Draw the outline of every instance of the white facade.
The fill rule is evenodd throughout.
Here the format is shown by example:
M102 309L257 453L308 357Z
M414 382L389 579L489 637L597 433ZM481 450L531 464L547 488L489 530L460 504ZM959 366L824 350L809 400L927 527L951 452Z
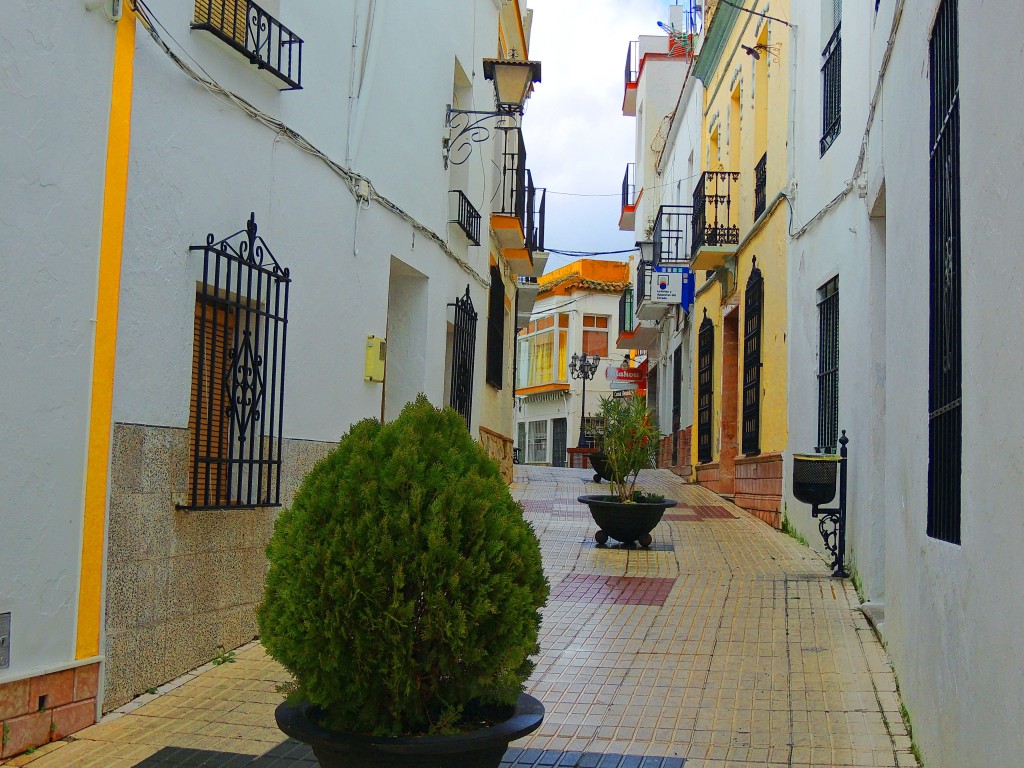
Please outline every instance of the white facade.
M478 316L473 357L471 434L484 428L512 443L515 280L488 226L502 172L492 164L496 141L475 144L468 163L445 166L446 108L493 110L493 85L484 79L481 59L503 56L502 43L524 54L532 15L519 2L441 2L409 7L363 0L344 4L269 3L268 10L302 40L301 90L290 90L209 31L192 28L196 4L149 0L147 22L127 11L117 24L77 3L45 1L6 8L0 47L0 169L0 238L5 256L1 377L9 386L3 410L0 565L11 577L0 581L0 615L11 613L10 666L0 670L0 685L109 655L112 599L111 562L133 539L107 541L115 517L157 486L162 505L138 514L159 516L167 542L197 521L176 509L184 492L166 451L153 444L153 464L136 488L116 487L120 428L179 435L189 428L197 284L202 278L202 252L189 249L242 230L251 213L274 256L291 276L282 438L298 445L331 445L357 419L393 416L421 391L435 404L446 404L451 388L453 336L449 305L468 291ZM504 290L501 387L485 382L491 266L497 266ZM475 247L452 220L452 189L461 190L482 215L481 245ZM389 338L385 383L363 380L368 336ZM82 622L100 624L99 651L83 654ZM82 580L95 577L104 588L101 604L83 604ZM127 187L119 191L112 169L120 157L127 164ZM106 421L96 412L97 392L112 388ZM244 579L257 592L261 585L260 556ZM94 486L100 516L82 515ZM254 554L261 546L250 533L237 535ZM177 622L188 609L157 607ZM137 572L139 602L146 597L145 573ZM114 52L128 25L135 39ZM114 318L106 336L96 318ZM99 530L98 550L85 534ZM124 244L103 239L114 231ZM251 595L238 610L252 611ZM498 25L515 26L501 38ZM295 490L288 479L282 500Z
M1020 90L1023 57L1015 35L1024 20L1020 7L958 3L959 194L961 326L956 344L962 355L960 510L959 544L928 534L930 463L939 461L929 448L931 257L930 93L936 77L928 49L936 18L953 0L881 0L876 13L857 3L842 3L842 130L820 160L822 14L816 5L793 4L796 48L793 219L790 253L790 443L795 450L815 445L817 349L816 289L838 274L840 318L839 426L850 435L849 557L869 600L885 611L882 632L923 759L930 768L1017 765L1024 750L1024 668L1021 659L1024 530L1019 514L1022 467L1019 448L1024 418L1014 405L1024 386L1015 329L1024 321L1014 253L1022 233L1020 105L1011 95ZM815 544L817 530L807 509L788 497L788 518Z

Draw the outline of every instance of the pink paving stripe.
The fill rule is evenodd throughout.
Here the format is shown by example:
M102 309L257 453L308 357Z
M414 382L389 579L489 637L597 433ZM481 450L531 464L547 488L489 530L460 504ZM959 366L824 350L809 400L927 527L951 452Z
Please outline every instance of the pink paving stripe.
M675 578L637 577L621 577L592 574L573 574L567 577L554 588L550 599L559 601L592 603L605 602L617 604L663 606L676 580Z

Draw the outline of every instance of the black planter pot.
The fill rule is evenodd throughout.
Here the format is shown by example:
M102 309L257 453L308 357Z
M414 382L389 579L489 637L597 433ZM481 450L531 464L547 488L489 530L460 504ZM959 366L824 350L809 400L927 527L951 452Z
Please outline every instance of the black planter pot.
M463 768L498 768L510 742L536 730L543 720L544 708L542 702L527 694L521 694L510 718L493 726L456 735L413 738L397 738L354 735L321 727L310 718L311 707L306 703L294 706L283 703L276 708L275 717L279 728L287 735L309 745L322 768L449 768L454 765Z
M589 454L590 463L595 471L594 482L599 482L603 480L610 482L616 479L612 477L608 462L607 455L602 453Z
M586 495L578 497L578 501L587 505L599 529L595 535L595 541L600 545L604 545L610 537L626 545L637 541L643 547L649 547L653 540L650 533L660 521L666 508L677 506L676 500L666 499L660 502L641 502L623 503L619 501L617 496L603 495Z

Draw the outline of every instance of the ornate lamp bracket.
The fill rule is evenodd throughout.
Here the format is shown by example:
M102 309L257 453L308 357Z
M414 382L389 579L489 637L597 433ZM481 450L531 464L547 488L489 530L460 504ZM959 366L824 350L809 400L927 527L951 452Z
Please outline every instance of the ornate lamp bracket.
M447 109L446 122L447 135L442 139L443 158L445 170L450 164L457 165L464 164L471 154L473 144L485 142L491 137L492 131L517 127L516 114L502 111L493 112L455 109L449 104Z

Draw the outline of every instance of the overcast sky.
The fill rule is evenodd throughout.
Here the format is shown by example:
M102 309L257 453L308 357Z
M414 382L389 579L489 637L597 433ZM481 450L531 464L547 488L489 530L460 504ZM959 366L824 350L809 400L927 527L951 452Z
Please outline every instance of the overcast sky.
M658 20L668 22L668 6L673 0L528 0L535 13L529 57L542 61L542 79L527 104L524 128L528 161L536 186L547 188L545 246L564 250L607 251L634 247L633 233L618 231L621 185L627 163L634 160L635 118L623 116L621 110L624 87L624 68L628 43L642 34L659 35ZM553 254L548 261L547 272L564 265L573 259ZM598 257L624 260L626 255Z

